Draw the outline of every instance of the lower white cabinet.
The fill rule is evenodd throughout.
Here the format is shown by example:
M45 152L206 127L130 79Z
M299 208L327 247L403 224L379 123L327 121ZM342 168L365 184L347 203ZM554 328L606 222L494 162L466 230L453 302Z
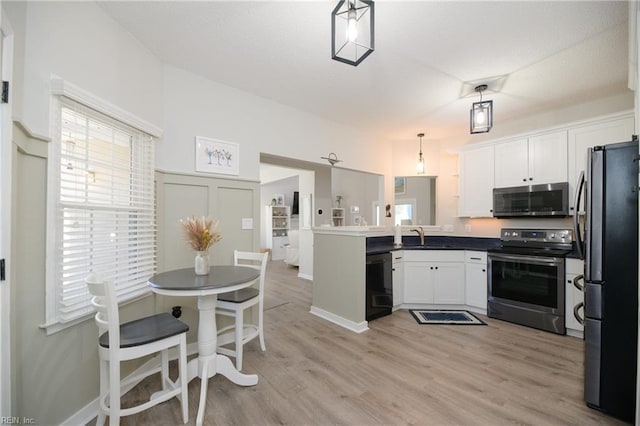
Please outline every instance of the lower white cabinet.
M403 251L396 251L391 253L392 255L392 277L393 299L393 305L394 307L398 306L402 304L404 300L404 272Z
M465 294L464 251L457 251L417 250L404 252L404 302L410 304L420 303L437 304L464 304Z
M409 262L405 262L404 275L405 275L404 298L405 303L434 303L434 277L432 272L429 268L431 264L427 262L420 262L413 261Z
M485 312L487 308L487 252L467 251L465 253L465 304L469 306L478 308Z
M440 262L434 264L434 303L439 304L463 304L465 299L465 272L463 263L452 263Z
M581 278L583 273L583 261L570 258L566 260L565 304L565 327L570 331L572 330L578 332L577 335L583 332L584 328L580 321L575 317L574 312L575 306L584 301L584 292L579 289L574 285L574 281L578 281L577 285L584 286L584 279ZM578 315L582 318L584 318L584 307L578 310Z

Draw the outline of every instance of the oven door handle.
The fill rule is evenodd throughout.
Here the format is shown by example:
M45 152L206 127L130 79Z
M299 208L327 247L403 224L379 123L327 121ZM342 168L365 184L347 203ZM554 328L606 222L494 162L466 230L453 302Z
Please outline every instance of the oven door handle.
M539 265L557 266L562 264L564 258L553 257L537 256L517 255L499 254L495 254L491 253L488 257L492 260L502 260L523 263L527 263Z

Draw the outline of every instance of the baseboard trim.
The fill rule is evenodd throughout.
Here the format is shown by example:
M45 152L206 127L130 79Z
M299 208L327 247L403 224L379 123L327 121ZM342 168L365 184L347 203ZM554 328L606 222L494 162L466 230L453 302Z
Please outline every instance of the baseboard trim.
M362 333L369 330L367 321L357 323L339 316L317 307L311 306L310 313L335 324L347 329L356 333Z

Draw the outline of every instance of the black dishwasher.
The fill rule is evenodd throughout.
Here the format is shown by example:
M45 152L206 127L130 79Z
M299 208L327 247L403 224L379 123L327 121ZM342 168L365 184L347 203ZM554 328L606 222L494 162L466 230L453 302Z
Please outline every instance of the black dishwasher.
M390 252L368 255L366 257L366 320L369 321L392 313L393 302L392 283L392 257Z

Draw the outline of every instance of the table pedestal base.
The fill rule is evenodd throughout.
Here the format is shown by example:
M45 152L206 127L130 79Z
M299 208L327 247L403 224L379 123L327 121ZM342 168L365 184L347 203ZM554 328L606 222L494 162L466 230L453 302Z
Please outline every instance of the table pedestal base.
M196 377L201 377L201 385L199 406L195 425L202 426L208 387L208 379L219 373L234 383L241 386L252 386L258 383L258 375L247 375L238 371L228 357L216 353L217 339L217 329L215 319L215 309L217 302L217 294L199 296L198 301L199 316L198 339L199 357L190 361L187 368L189 381Z
M197 377L201 377L201 384L199 406L196 421L196 425L202 425L206 403L208 387L208 379L219 373L234 383L241 386L253 386L257 384L258 380L258 376L254 374L250 375L244 374L237 370L230 359L224 355L214 354L215 355L191 360L188 365L188 382Z

